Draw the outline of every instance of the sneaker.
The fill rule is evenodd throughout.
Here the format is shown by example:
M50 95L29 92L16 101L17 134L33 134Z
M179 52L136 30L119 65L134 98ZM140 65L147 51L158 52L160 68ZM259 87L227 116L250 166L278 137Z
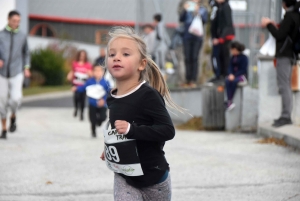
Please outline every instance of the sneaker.
M196 84L192 82L192 84L191 82L188 86L191 88L196 88L198 86Z
M185 88L189 88L189 84L185 83L184 83L180 85L180 87Z
M228 105L227 110L228 111L230 111L235 108L235 104L233 103L232 103Z
M281 119L282 118L277 118L279 119L274 119L273 123L275 123Z
M219 78L218 77L214 77L212 78L207 82L214 82L219 80Z
M279 118L278 121L274 122L272 125L272 126L278 128L276 127L280 127L286 125L292 124L292 122L290 118Z
M7 137L6 138L7 132L6 130L3 130L1 135L0 138L1 139L6 139Z
M9 131L11 132L15 132L17 127L16 124L16 118L11 118Z
M238 81L238 86L242 86L240 87L245 86L248 84L248 83L246 78L243 74L243 76L241 76L239 82Z

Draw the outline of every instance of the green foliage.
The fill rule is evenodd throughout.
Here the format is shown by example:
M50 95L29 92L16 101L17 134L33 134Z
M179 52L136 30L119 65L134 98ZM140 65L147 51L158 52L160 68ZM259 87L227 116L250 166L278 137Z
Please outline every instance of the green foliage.
M61 52L56 52L50 49L51 48L48 48L44 49L39 49L31 53L31 67L33 71L36 71L40 73L44 76L45 80L45 81L44 85L53 86L58 85L62 85L64 82L65 75L64 68L65 60Z

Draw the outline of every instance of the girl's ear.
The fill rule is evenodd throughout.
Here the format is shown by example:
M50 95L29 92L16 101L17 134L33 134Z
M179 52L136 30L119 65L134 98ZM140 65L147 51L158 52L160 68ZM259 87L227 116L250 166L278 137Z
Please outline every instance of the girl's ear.
M142 71L146 68L147 62L147 60L146 59L142 59L140 66L139 66L138 70Z

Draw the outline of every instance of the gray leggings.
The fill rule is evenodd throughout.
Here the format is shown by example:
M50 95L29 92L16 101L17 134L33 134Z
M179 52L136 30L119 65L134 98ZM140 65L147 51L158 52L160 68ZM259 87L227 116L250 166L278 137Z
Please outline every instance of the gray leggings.
M117 201L170 201L171 199L171 184L170 173L168 176L166 180L165 181L155 185L139 189L131 186L132 185L127 184L125 179L119 175L115 173L114 180L114 200Z

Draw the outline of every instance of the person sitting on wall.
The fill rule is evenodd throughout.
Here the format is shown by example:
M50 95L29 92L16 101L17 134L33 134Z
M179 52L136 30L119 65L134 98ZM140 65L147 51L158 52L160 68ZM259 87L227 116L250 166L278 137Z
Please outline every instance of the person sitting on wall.
M227 109L228 111L232 110L235 106L234 102L233 104L233 99L238 83L242 82L243 83L247 83L247 78L246 80L247 74L248 64L248 60L247 56L243 54L244 49L245 51L245 46L237 41L233 41L235 42L232 42L230 50L232 55L228 69L228 74L229 74L225 81L227 96Z

